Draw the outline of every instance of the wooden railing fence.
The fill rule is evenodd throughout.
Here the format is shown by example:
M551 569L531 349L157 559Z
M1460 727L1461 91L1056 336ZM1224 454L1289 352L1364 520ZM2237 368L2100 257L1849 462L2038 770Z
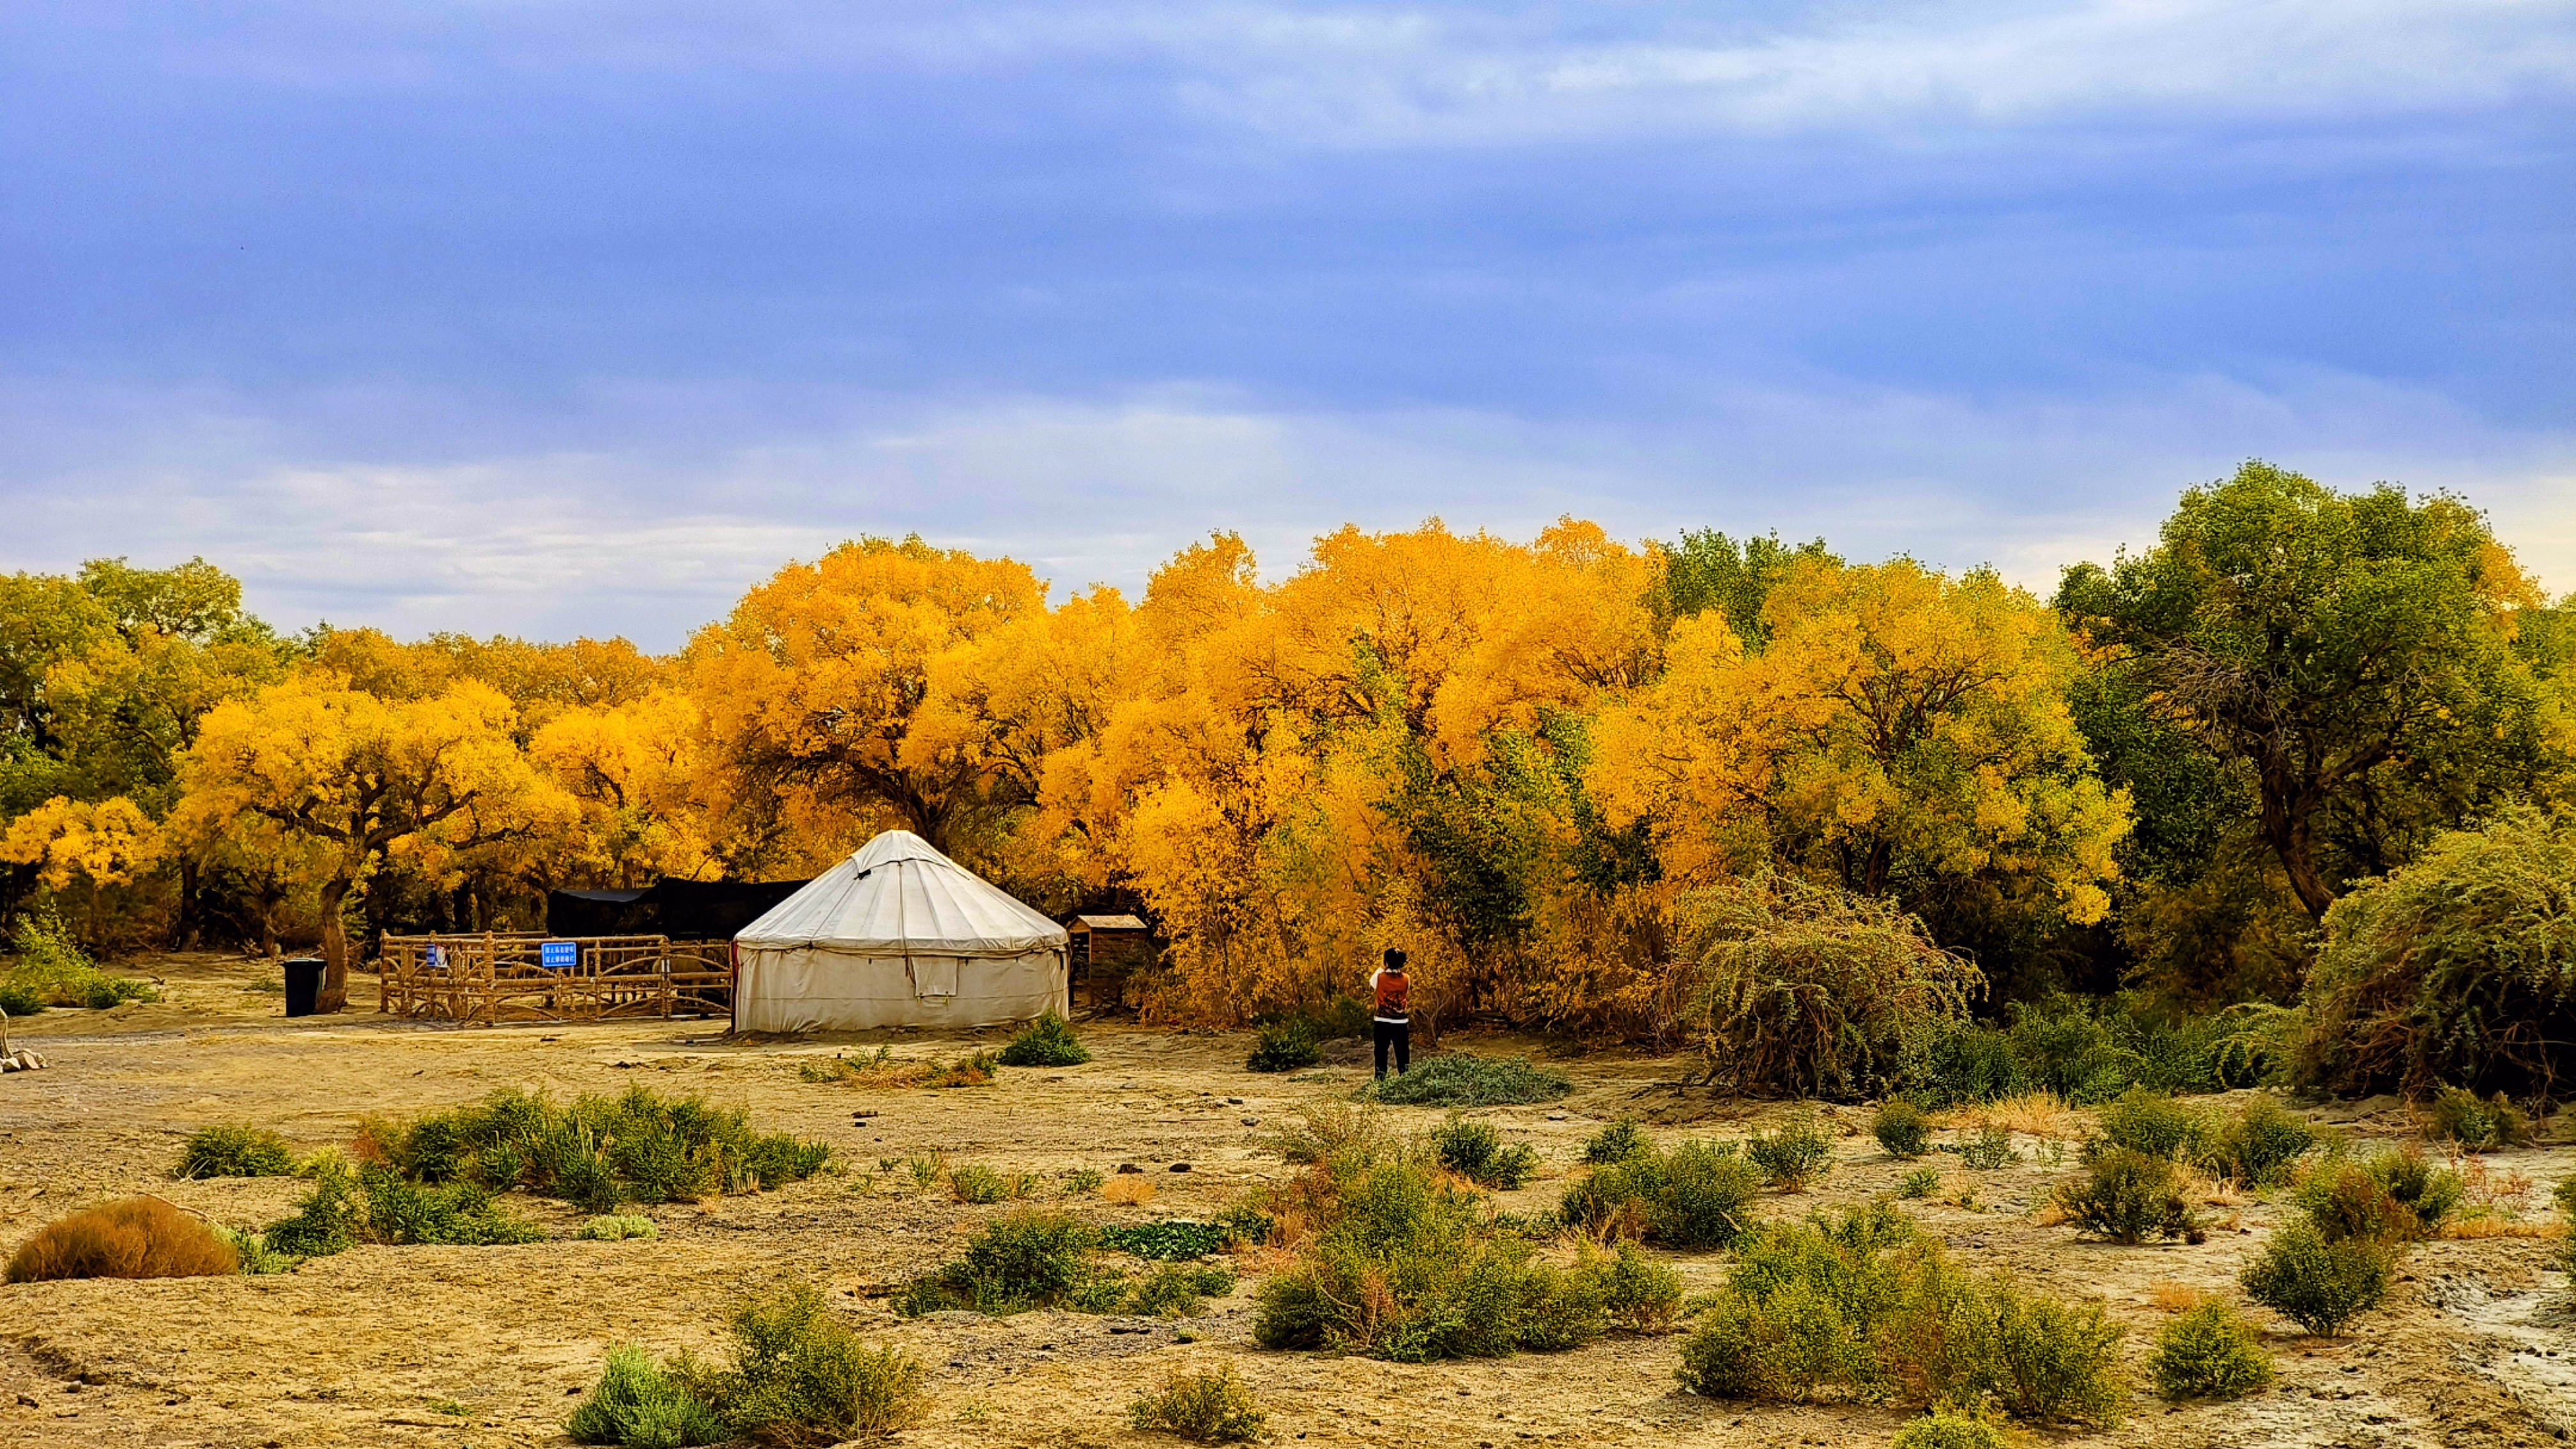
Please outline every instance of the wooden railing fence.
M661 936L568 938L574 959L569 965L547 966L542 959L544 943L568 940L534 933L486 933L384 937L377 966L380 982L379 1010L408 1017L492 1024L511 1021L572 1021L627 1017L666 1018L682 1015L730 1015L733 981L730 941L673 941Z

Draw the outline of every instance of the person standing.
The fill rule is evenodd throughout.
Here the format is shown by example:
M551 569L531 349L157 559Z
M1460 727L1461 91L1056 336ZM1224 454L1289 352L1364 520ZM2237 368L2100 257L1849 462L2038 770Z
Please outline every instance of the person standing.
M1373 1029L1376 1077L1382 1081L1387 1075L1389 1050L1392 1045L1396 1071L1400 1076L1409 1069L1409 1002L1410 980L1405 970L1406 952L1390 947L1384 953L1382 966L1370 979L1374 1002Z

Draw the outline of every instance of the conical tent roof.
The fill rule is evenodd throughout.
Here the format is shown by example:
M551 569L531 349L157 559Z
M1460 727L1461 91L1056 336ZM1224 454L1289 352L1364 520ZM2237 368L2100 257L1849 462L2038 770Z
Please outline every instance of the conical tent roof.
M735 941L743 947L785 950L819 948L864 955L1014 956L1067 945L1067 932L1054 922L959 865L909 831L885 831L736 934Z

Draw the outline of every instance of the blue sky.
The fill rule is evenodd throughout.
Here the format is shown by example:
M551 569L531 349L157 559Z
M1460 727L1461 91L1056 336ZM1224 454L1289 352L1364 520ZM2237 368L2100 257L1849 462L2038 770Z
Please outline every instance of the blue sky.
M1243 531L1275 576L1331 526L1407 527L1427 516L1522 537L1569 511L1636 538L1698 527L1825 537L1850 554L1992 564L2040 589L2064 562L2147 541L2178 490L2256 454L2348 487L2383 478L2466 493L2555 591L2576 585L2576 0L2121 0L2117 3L1467 5L611 3L0 4L0 409L1 567L59 569L110 552L157 563L199 552L239 572L269 618L551 636L621 633L666 649L779 564L859 533L904 534L1026 558L1062 589L1101 579L1133 590L1170 551L1216 527Z

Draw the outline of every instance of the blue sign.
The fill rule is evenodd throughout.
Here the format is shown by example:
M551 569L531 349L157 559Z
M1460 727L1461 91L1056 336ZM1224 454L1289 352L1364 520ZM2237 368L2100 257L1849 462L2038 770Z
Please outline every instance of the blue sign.
M570 969L577 967L579 962L579 947L577 942L569 940L548 940L540 943L540 966L551 970Z

